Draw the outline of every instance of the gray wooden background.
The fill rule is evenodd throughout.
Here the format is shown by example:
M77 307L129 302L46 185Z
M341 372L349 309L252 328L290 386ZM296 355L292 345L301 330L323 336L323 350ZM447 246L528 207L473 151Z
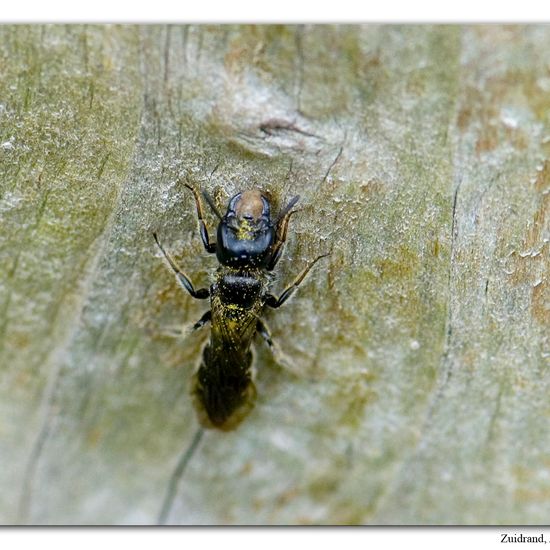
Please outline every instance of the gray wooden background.
M153 229L197 284L207 284L216 265L200 245L192 197L177 181L180 174L212 193L221 206L237 191L259 185L279 208L294 193L303 196L273 290L278 293L318 251L333 249L332 257L313 271L293 300L265 318L292 365L280 367L260 342L256 347L258 403L250 417L233 433L207 432L177 486L167 522L191 524L538 524L550 519L550 298L548 289L550 176L550 26L199 26L4 26L0 28L0 516L1 524L155 524L175 467L198 429L187 388L208 330L179 341L165 334L170 327L195 322L206 308L179 289L153 245Z

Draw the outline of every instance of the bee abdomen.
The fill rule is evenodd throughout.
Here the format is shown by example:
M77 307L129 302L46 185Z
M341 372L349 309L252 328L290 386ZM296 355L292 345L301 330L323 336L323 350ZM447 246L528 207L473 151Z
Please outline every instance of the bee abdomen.
M206 345L203 355L203 361L193 379L192 393L196 410L201 424L206 427L215 428L226 431L234 429L249 413L254 406L256 395L256 389L252 379L250 367L252 356L249 350L244 357L242 363L238 365L231 362L228 356L217 356L212 353L210 345Z

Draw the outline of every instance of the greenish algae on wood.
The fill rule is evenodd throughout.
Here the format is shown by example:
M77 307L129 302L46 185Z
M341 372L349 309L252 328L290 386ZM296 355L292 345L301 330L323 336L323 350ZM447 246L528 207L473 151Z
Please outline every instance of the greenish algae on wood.
M256 348L258 405L241 427L230 435L208 431L177 488L167 522L186 524L399 524L546 523L550 509L548 414L549 366L548 224L550 116L546 60L550 47L550 29L542 26L0 26L0 207L2 271L0 275L0 522L36 524L147 524L156 522L175 465L198 429L187 386L208 331L178 340L165 336L166 326L194 323L205 308L181 291L157 254L150 233L155 230L197 284L206 284L216 265L200 245L192 197L177 181L181 175L209 190L220 204L240 189L260 185L279 207L294 193L302 197L273 289L278 292L318 250L333 250L329 262L313 271L290 304L266 315L275 339L292 362L292 369L280 368L259 342Z

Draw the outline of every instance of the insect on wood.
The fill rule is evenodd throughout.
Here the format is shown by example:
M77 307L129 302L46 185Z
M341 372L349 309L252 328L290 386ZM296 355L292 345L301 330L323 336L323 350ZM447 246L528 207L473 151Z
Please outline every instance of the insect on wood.
M278 308L290 298L316 262L329 254L321 255L311 261L278 298L269 292L272 272L281 257L293 208L299 200L298 196L291 199L275 218L271 217L269 200L257 189L240 192L231 198L225 214L221 214L208 194L202 194L219 220L216 242L211 241L199 192L189 184L184 184L194 195L202 242L207 252L216 254L219 263L214 282L209 288L196 289L189 278L164 249L155 233L153 237L182 287L195 299L210 299L211 307L192 328L196 330L210 321L211 327L210 338L203 350L201 363L193 378L192 393L199 420L204 427L227 431L235 428L247 415L254 405L256 393L253 377L251 343L255 334L259 333L273 351L273 344L269 331L260 316L264 307Z

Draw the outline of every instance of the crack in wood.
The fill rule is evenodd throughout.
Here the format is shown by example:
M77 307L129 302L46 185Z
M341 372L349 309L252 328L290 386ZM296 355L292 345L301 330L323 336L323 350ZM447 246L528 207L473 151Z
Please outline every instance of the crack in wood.
M170 515L179 484L186 470L189 463L193 457L197 449L205 431L202 427L198 428L190 444L183 451L169 480L166 492L158 518L157 525L164 525L167 521Z

